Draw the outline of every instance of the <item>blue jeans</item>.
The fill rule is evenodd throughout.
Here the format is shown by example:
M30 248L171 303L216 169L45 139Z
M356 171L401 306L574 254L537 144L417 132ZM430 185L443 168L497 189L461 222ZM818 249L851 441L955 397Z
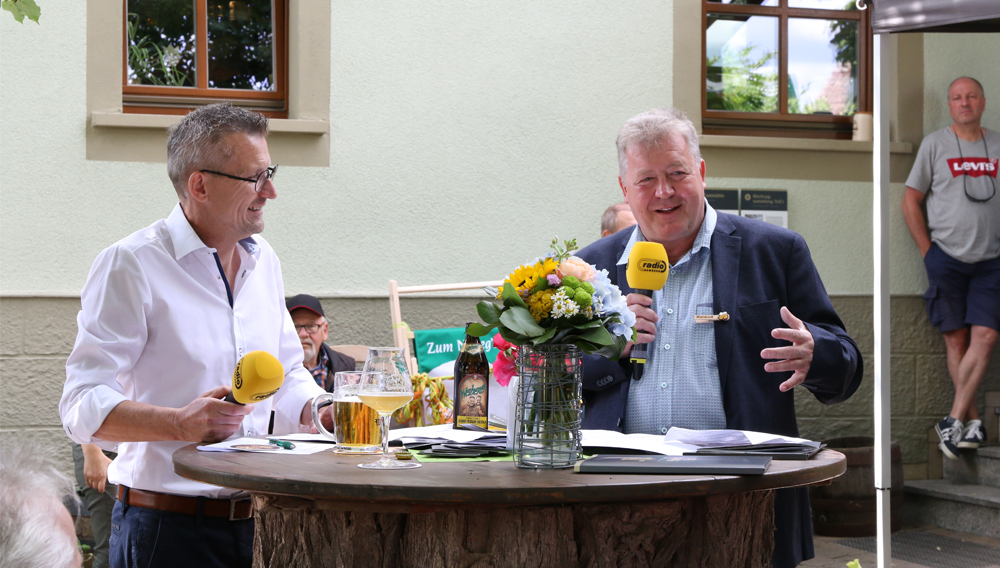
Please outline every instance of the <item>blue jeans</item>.
M217 567L250 568L252 564L252 552L254 533L254 519L234 521L228 519L166 512L135 506L124 506L120 501L116 501L112 513L112 527L110 539L110 564L112 568L178 567L185 568Z

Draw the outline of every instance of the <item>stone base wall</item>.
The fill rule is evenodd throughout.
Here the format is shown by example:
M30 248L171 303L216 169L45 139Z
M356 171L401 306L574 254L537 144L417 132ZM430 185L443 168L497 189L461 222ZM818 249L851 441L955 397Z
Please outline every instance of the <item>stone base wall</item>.
M892 438L901 444L905 479L923 479L934 476L933 468L928 472L929 450L928 431L950 411L954 393L946 363L945 347L941 335L928 321L923 297L915 296L893 296L890 305L891 346L890 351ZM825 406L804 389L796 389L796 409L801 436L819 441L838 436L874 435L874 358L873 301L870 296L837 296L831 298L835 308L862 352L865 362L865 375L861 387L849 400L837 405ZM1000 390L1000 363L995 351L977 398L980 412L983 412L984 392Z
M25 440L58 455L68 473L72 474L70 443L63 432L58 415L58 403L65 377L65 362L76 336L76 315L80 307L79 298L0 298L0 443L5 444L16 439ZM944 346L939 334L928 322L920 296L896 296L891 303L892 436L901 443L907 479L927 478L928 447L927 430L949 411L953 392L946 367ZM845 435L872 435L874 398L872 298L868 296L835 296L832 301L865 356L865 379L859 391L847 402L830 407L819 404L805 389L796 389L798 419L803 437L820 440ZM330 320L329 344L392 345L388 298L327 298L322 301ZM414 329L453 327L477 319L475 309L478 297L405 297L401 299L402 317ZM1000 362L993 358L978 399L982 408L983 390L1000 390Z

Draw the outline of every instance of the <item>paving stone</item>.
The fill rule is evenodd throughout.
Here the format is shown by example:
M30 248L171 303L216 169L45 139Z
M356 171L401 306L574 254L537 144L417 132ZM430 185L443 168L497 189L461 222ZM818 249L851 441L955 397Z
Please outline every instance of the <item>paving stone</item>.
M72 442L60 427L14 430L8 430L5 424L4 430L0 430L0 455L8 455L8 448L13 444L28 444L35 451L47 454L53 457L62 472L74 479L74 466L72 456Z
M76 299L43 299L33 298L24 300L20 311L25 320L22 326L24 335L23 350L26 355L59 355L68 356L72 349L77 333L76 316L80 309L80 301Z
M919 355L915 357L915 371L916 413L943 417L948 413L952 405L954 394L954 389L947 368L947 361L943 353L939 355Z
M65 380L65 359L61 357L46 357L44 358L23 358L5 359L0 370L0 424L5 429L16 427L62 427L58 412L58 406Z
M6 299L0 299L0 356L20 355L23 351L23 328L24 320L22 311L23 302L18 299Z

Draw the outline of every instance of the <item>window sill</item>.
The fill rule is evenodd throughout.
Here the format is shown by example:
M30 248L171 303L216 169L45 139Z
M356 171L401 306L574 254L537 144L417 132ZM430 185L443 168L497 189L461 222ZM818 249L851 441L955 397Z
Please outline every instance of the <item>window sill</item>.
M768 137L701 135L699 141L702 147L711 148L758 149L833 152L842 152L873 153L874 143L869 141L810 139ZM908 142L890 142L890 154L913 154L913 144Z
M867 141L714 135L702 135L699 140L709 176L728 178L793 179L823 181L868 182L872 181L872 168L873 142ZM904 183L915 158L915 146L908 142L890 142L890 180L894 183Z
M165 129L180 121L183 116L177 115L133 114L129 113L105 112L93 111L91 115L91 126L98 128L160 129ZM271 132L280 133L292 133L312 135L324 135L329 133L329 123L325 121L290 119L269 119L269 128Z

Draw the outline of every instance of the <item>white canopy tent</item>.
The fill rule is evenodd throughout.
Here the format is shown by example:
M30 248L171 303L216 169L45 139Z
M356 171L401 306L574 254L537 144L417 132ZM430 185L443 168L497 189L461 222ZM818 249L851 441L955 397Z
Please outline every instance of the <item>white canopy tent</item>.
M875 401L875 485L877 497L877 559L879 567L891 566L890 525L890 500L891 478L890 445L891 436L890 381L889 287L890 199L889 175L890 55L889 34L903 32L1000 32L1000 0L868 0L872 11L872 25L874 33L874 91L873 210Z

